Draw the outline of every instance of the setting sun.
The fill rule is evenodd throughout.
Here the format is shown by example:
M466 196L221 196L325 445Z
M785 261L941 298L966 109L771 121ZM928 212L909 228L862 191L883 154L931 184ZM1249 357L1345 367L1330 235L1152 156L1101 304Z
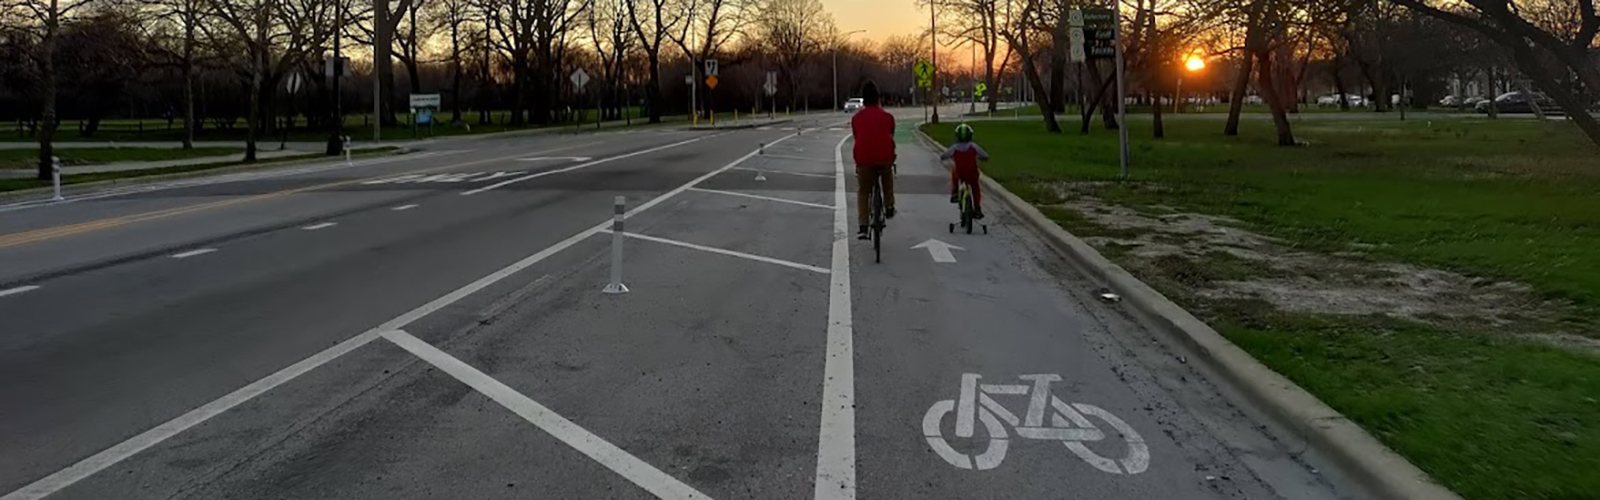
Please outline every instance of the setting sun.
M1185 62L1185 67L1191 72L1203 70L1206 66L1206 62L1201 57L1192 56Z

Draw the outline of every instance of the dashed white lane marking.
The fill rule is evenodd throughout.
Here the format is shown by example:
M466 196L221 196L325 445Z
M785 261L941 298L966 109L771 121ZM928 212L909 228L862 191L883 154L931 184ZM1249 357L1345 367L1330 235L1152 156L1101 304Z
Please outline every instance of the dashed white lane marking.
M214 248L203 248L194 250L178 253L171 256L171 258L178 259L183 259L215 252L218 250Z
M696 188L691 188L690 191L716 194L748 198L796 205L830 210L835 207L827 205L801 201L775 197L771 197L730 191Z
M513 184L545 176L583 169L602 164L686 145L712 137L717 137L715 135L700 137L630 153L587 162L568 167L535 173L464 192L463 195L473 195L507 186Z
M186 430L320 366L378 338L377 331L369 331L345 341L169 421L4 496L0 500L35 500L43 498Z
M0 290L0 297L20 294L39 289L41 287L30 285L28 286L23 286L4 290Z
M659 498L686 499L709 499L709 497L583 428L503 383L404 331L383 332L383 337L498 403L540 429L622 476Z
M416 204L408 204L405 205L394 207L390 210L397 211L403 211L412 209L420 206Z
M325 222L308 226L302 227L303 230L310 231L314 231L328 228L338 225L334 222Z
M835 177L833 174L823 174L800 172L793 172L778 170L772 170L744 167L740 167L733 170L755 171L765 173L781 174L807 177L826 178L831 179Z
M36 500L54 493L278 386L378 338L381 332L401 330L413 322L465 298L609 228L612 222L609 218L595 226L388 321L370 330L171 420L4 496L0 500ZM623 218L631 217L662 203L696 185L724 172L757 155L757 150L752 152L718 169L703 175L673 190L648 201L629 211ZM776 144L796 136L791 134L771 143Z
M829 274L830 270L815 266L762 256L679 241L633 233L624 232L624 236L631 238L654 242L736 257L824 274ZM608 230L604 233L613 233Z
M818 500L853 500L856 496L856 466L853 363L853 328L850 275L848 209L842 148L851 136L846 135L835 148L835 209L826 350L814 498Z

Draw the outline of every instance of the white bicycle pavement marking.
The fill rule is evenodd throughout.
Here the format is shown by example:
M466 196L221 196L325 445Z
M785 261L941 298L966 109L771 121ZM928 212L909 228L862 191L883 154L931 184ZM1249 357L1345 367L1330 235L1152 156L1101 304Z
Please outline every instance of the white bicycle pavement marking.
M383 332L383 337L496 402L557 439L620 475L659 498L670 499L709 499L709 497L645 462L499 381L404 331Z
M800 263L762 256L668 239L635 233L623 232L625 237L682 247L706 252L737 257L749 260L773 264L823 274L828 274L832 272L827 269ZM609 234L615 231L607 230L603 232Z
M3 496L0 500L37 500L61 490L212 418L379 338L382 332L398 331L416 321L503 280L609 228L613 222L608 218L603 222L390 320L314 355L102 451ZM759 153L753 151L743 157L644 203L624 214L624 218L630 218L746 161ZM39 287L23 287L1 292L0 296L32 290ZM774 144L796 136L790 135L776 140Z
M1078 457L1097 469L1112 474L1139 474L1148 469L1150 457L1147 444L1137 432L1124 421L1104 409L1085 403L1065 403L1050 393L1050 384L1063 379L1057 374L1023 375L1019 377L1032 385L979 384L980 374L963 374L958 399L935 402L923 416L922 427L927 444L945 461L960 469L990 470L1000 466L1011 443L1005 427L1011 426L1022 439L1060 441ZM941 426L947 414L956 413L954 438L972 438L975 434L974 420L981 422L989 440L984 452L971 457L954 449L944 435ZM1108 434L1100 429L1087 417L1094 417L1108 424L1127 445L1127 457L1120 459L1106 458L1087 447L1084 443L1105 440ZM1021 419L994 399L993 395L1025 395L1029 397L1029 406ZM1049 410L1050 423L1045 425L1046 414Z
M732 191L708 189L694 188L690 191L706 193L748 198L776 202L791 204L808 207L832 210L833 206L783 198L764 196Z

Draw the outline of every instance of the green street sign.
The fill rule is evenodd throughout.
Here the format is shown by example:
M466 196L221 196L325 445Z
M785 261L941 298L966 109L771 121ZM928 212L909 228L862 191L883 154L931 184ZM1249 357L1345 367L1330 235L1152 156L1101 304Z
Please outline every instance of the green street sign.
M935 68L932 64L925 60L918 60L913 67L913 71L917 81L917 86L923 88L930 88L932 85L933 76Z
M1117 19L1116 14L1112 9L1098 8L1082 9L1082 39L1084 55L1089 59L1103 59L1114 58L1116 54L1117 34ZM1073 33L1071 38L1078 38L1077 34Z
M981 98L985 93L988 89L988 85L984 82L980 82L975 85L975 96Z

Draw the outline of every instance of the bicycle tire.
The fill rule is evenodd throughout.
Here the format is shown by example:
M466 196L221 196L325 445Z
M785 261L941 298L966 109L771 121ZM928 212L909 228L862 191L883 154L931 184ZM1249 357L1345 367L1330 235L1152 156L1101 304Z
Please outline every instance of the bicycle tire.
M884 221L885 200L881 180L875 178L871 199L872 209L872 225L871 229L872 233L871 238L873 241L876 263L881 263L881 246L882 232L885 224Z

